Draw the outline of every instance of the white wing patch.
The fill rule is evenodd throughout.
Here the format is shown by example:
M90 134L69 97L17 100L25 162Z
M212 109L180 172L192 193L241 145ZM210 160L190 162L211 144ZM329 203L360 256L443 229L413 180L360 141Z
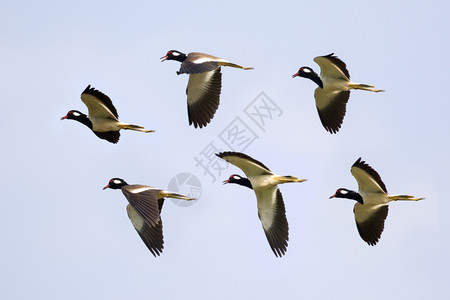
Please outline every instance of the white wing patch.
M220 58L213 59L212 57L201 57L193 61L192 62L192 63L197 64L201 64L207 62L228 62L224 59Z
M136 189L130 190L131 193L135 194L146 191L151 189L155 189L154 188L147 186L145 187L138 188Z

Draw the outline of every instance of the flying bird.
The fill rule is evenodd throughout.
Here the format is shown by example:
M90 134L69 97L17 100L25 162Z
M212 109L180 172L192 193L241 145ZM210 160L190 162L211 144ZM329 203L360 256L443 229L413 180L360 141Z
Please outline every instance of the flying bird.
M121 189L129 203L126 208L128 216L139 235L147 247L154 256L159 256L162 252L164 247L162 223L160 214L164 201L164 197L186 200L195 200L195 198L190 198L186 196L155 188L150 186L140 185L128 185L123 179L117 178L112 178L109 182L103 189Z
M180 70L176 74L189 74L189 81L186 89L189 125L193 124L195 128L199 127L201 128L207 125L212 119L219 105L221 89L221 66L227 66L246 70L253 69L252 67L244 67L227 61L221 58L207 54L196 52L185 54L176 50L169 50L165 56L161 57L162 61L169 60L173 60L181 62Z
M384 92L384 90L376 89L371 85L356 83L350 81L350 76L345 63L332 53L328 55L315 57L314 60L321 68L320 76L309 67L304 66L299 69L297 73L292 76L293 78L298 76L310 79L318 85L314 94L316 105L320 119L324 128L331 133L337 133L342 125L346 111L346 107L350 94L350 89L356 89L377 92Z
M117 111L109 97L103 93L88 85L81 95L81 99L88 108L89 116L86 115L77 110L71 110L60 120L69 119L75 120L87 126L100 138L108 141L112 143L118 143L120 136L120 129L126 129L144 132L154 132L154 130L148 130L141 126L124 123L119 121Z
M403 200L412 201L416 201L424 199L409 195L394 195L388 194L386 187L378 173L364 161L359 158L351 168L351 174L357 179L359 191L357 192L344 188L339 189L329 198L345 198L357 201L353 210L358 231L362 239L367 243L372 246L376 245L379 240L384 229L384 225L388 214L388 203L392 201Z
M267 239L272 250L277 257L283 256L287 250L288 242L288 234L289 228L283 199L277 184L292 182L302 182L307 180L291 176L282 176L274 174L262 163L243 153L235 152L222 152L215 155L238 167L246 174L247 178L234 174L229 177L229 179L224 181L224 184L233 183L248 187L255 192L257 200L258 216L262 224Z

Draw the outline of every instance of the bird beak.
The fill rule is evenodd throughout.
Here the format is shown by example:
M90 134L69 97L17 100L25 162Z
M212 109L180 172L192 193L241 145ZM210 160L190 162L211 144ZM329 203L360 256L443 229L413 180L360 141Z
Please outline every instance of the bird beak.
M102 189L104 190L108 188L109 188L109 184L107 185Z
M298 72L296 73L293 75L292 74L292 78L294 78L300 75L299 74Z
M229 178L228 180L224 180L223 183L224 184L230 183L229 182Z
M168 56L166 55L160 58L162 63L163 62L166 60L167 60Z
M333 194L333 195L329 197L329 199L337 197L336 196L336 194Z
M60 118L62 120L67 119L68 116L66 115Z

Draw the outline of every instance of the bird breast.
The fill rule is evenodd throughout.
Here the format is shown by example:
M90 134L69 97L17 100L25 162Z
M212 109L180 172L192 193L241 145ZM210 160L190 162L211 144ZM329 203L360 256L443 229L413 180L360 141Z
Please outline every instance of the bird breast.
M360 196L361 195L363 199L364 205L372 205L385 204L389 202L390 201L385 193L379 192L360 192Z
M95 131L100 132L117 131L121 128L117 125L120 123L116 120L111 119L107 118L99 118L91 117L90 115L89 119L91 120L92 124L92 130Z
M324 77L322 78L321 78L324 88L324 90L339 91L346 91L350 90L349 81L344 79L338 78L328 77Z
M274 186L278 184L278 182L274 180L275 175L257 175L259 176L254 176L250 178L249 179L251 183L254 190L267 188L268 187Z

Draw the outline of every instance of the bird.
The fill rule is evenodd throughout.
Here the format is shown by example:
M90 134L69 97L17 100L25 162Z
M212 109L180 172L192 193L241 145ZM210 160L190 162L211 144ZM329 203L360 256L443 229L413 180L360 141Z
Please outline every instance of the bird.
M345 198L357 201L353 208L357 229L361 238L370 246L375 246L379 240L384 229L385 221L388 214L388 203L392 201L403 200L412 201L416 201L424 199L409 195L398 195L388 194L386 187L378 173L360 157L351 167L351 172L357 181L359 190L357 192L344 188L340 188L329 198Z
M173 60L181 62L181 65L177 75L184 74L189 74L189 80L186 90L189 126L193 124L195 128L201 128L207 126L212 119L219 106L222 82L221 66L226 66L248 70L253 69L253 67L246 67L229 62L224 59L207 54L198 52L193 52L186 54L176 50L169 50L166 55L160 58L162 62L166 60Z
M183 195L144 185L130 185L124 180L120 178L111 178L103 190L108 188L113 189L121 189L129 203L126 208L128 216L135 229L147 247L154 256L159 256L162 252L164 247L162 223L160 214L165 198L166 197L180 199L189 201L195 199Z
M118 142L120 137L120 129L126 129L144 132L154 132L154 130L148 130L141 126L124 123L119 121L117 111L109 97L100 91L88 85L81 95L81 99L88 108L89 116L77 110L70 110L65 116L61 117L61 120L68 119L75 120L85 125L93 131L96 136L109 142L114 144Z
M287 252L289 227L286 215L286 211L281 192L279 191L278 184L293 182L303 182L308 179L300 179L294 176L282 176L272 173L264 164L253 158L243 153L227 151L225 152L216 153L216 156L238 167L246 174L247 178L241 176L236 174L231 175L228 179L223 182L224 184L233 183L241 185L251 189L256 193L257 202L258 216L262 224L267 239L272 250L276 257L282 257Z
M346 111L346 107L350 94L350 89L356 89L377 92L384 92L384 90L376 89L371 85L357 83L350 81L350 76L345 63L332 53L328 55L315 57L314 60L320 67L320 76L309 67L305 66L300 68L292 77L294 78L298 76L310 79L318 85L314 94L316 105L320 119L324 128L332 134L337 133L341 127Z

